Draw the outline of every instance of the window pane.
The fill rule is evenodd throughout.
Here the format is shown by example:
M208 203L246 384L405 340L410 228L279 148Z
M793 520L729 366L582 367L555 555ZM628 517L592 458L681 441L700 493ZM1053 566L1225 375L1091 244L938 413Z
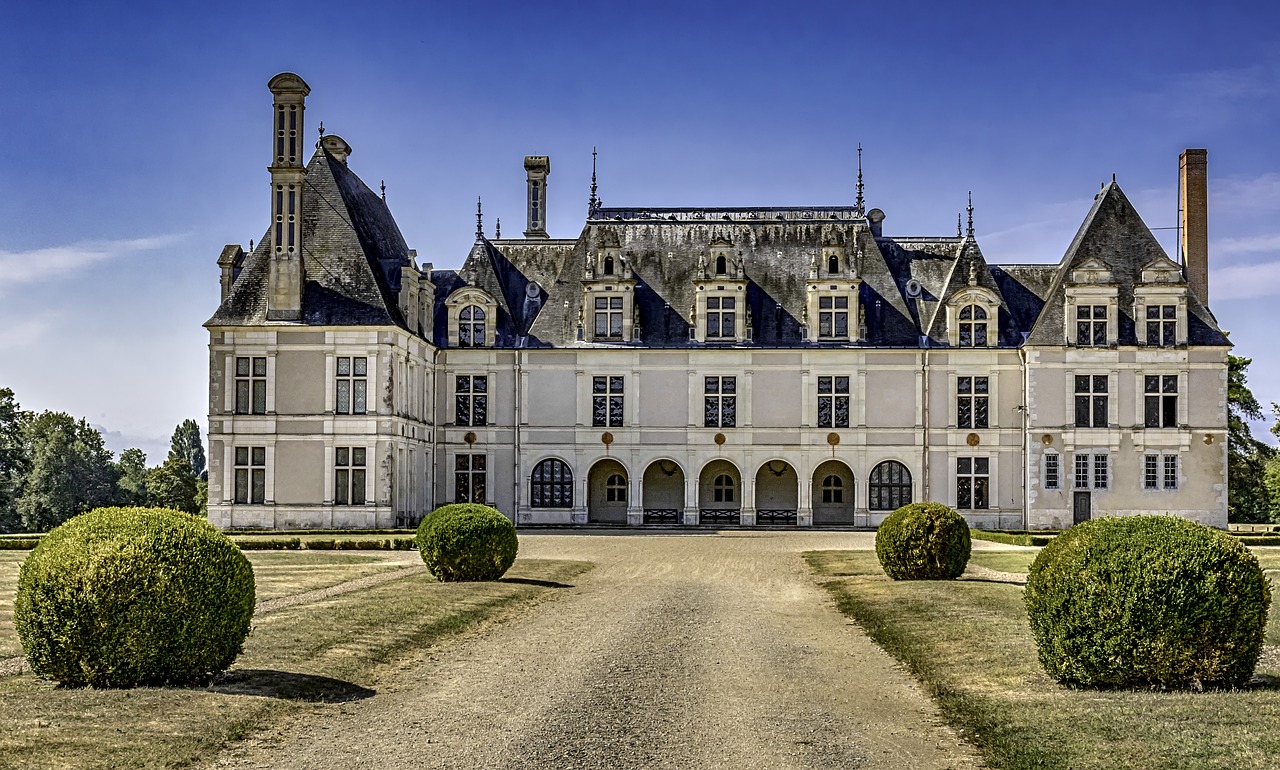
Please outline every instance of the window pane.
M968 474L972 472L972 462L971 458L962 457L957 459L957 472L961 474Z
M704 402L704 426L709 427L719 427L719 398L713 397L705 397Z
M719 379L716 377L704 377L704 393L719 393Z
M1103 428L1107 427L1108 415L1107 396L1095 396L1093 399L1093 427Z
M1086 395L1078 395L1075 399L1075 427L1089 427L1091 424L1090 409L1090 397Z
M456 424L466 426L471 425L470 398L465 395L456 395L455 412L455 418Z
M266 405L267 400L266 395L266 380L252 380L253 386L253 413L258 414L265 414L267 410Z
M253 447L251 451L251 465L256 466L265 466L265 447Z
M336 399L335 412L345 414L350 412L350 380L338 380L336 386Z
M989 458L984 457L974 458L974 463L975 473L986 475L989 471Z
M348 477L349 471L345 470L338 470L335 474L335 484L334 503L338 505L345 505L349 503L348 487L349 479Z
M606 419L607 405L605 396L593 396L592 401L592 423L593 427L601 427L606 425Z
M971 479L968 477L961 477L957 478L957 508L972 508L972 492Z
M356 414L364 414L367 410L367 380L353 380L354 394L352 408L352 412Z
M477 426L482 426L487 425L487 397L482 395L473 396L472 417L472 425Z
M820 396L818 399L818 427L832 427L833 411L832 397L828 396Z
M1146 396L1144 399L1144 423L1145 427L1160 427L1159 396Z
M251 502L254 504L263 504L265 501L265 471L260 469L253 469L250 471L252 484L251 495Z
M833 336L840 337L848 337L848 317L847 313L835 313L835 327Z
M736 376L721 377L721 392L729 394L736 393Z
M974 324L974 346L987 346L987 326L984 324Z
M366 449L363 447L352 448L352 466L364 466L366 463Z
M978 397L974 399L974 428L988 428L988 399L985 397Z
M345 447L340 447L335 449L335 464L339 466L346 466L350 464L350 450Z
M471 482L471 487L472 501L482 503L486 501L486 478L484 472L473 472Z
M721 413L721 427L734 427L736 423L736 397L732 396L722 396Z
M818 379L818 394L824 394L831 393L833 386L833 378L828 376L820 376Z
M973 509L985 509L989 508L988 492L988 479L985 477L974 477L973 502Z
M1104 375L1095 375L1093 378L1093 392L1098 393L1108 393L1108 378Z
M1087 376L1075 376L1075 393L1085 393L1089 392L1089 386L1090 378Z
M250 380L236 380L235 412L239 414L248 414L250 409Z
M609 389L611 393L618 394L623 393L623 377L619 376L609 377Z
M958 400L958 427L963 428L968 428L972 427L973 414L972 413L972 399L967 397L963 397Z
M348 376L351 371L351 359L348 357L339 357L337 360L337 374L340 376Z
M957 379L957 392L961 394L967 394L971 392L972 388L972 378L968 377L961 377Z
M235 365L236 376L246 377L250 375L250 358L237 358Z
M611 396L609 399L609 423L611 427L621 427L623 424L623 398L619 396Z
M483 393L487 392L487 376L472 376L472 391L476 393Z
M265 358L253 358L253 374L257 377L265 377L267 373L267 363Z
M244 504L248 503L248 469L236 469L234 483L235 487L234 496L234 501L240 504Z
M850 378L846 376L840 376L835 378L835 389L836 393L847 394L849 393L850 383Z
M1163 397L1163 416L1162 427L1170 428L1177 427L1177 397L1168 395Z
M849 427L849 397L836 397L835 420L835 427Z
M356 469L351 471L351 487L350 492L352 505L363 505L366 501L365 490L366 480L366 473L364 470Z
M592 377L592 392L594 393L601 394L606 392L607 382L605 377L602 376Z

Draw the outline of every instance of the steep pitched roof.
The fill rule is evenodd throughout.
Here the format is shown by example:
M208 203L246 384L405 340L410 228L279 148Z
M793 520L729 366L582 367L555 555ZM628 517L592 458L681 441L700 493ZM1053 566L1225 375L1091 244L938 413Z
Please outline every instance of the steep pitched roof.
M303 325L406 325L397 305L401 266L412 263L407 246L385 202L344 165L324 149L318 149L308 164L302 209L302 230L304 285L302 304ZM268 323L266 319L270 251L266 235L246 258L228 296L205 326L259 325Z
M1132 313L1135 284L1140 284L1143 267L1155 260L1168 259L1163 249L1115 181L1107 184L1098 195L1057 269L1043 308L1027 341L1030 345L1061 345L1065 343L1066 283L1072 271L1089 262L1100 262L1110 269L1117 288L1119 311L1118 343L1124 345L1137 344L1136 325ZM1194 345L1230 345L1211 314L1190 291L1188 297L1188 343Z

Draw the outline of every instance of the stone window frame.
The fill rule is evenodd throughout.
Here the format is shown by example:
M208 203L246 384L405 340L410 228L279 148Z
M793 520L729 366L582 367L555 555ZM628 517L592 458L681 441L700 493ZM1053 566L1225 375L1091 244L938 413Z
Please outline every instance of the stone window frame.
M745 400L742 385L745 378L739 373L711 373L699 375L702 385L699 403L702 416L700 422L703 427L719 430L740 427L742 411L741 407ZM732 424L725 424L724 413L724 402L725 398L732 398ZM707 419L707 406L709 399L716 399L716 418L714 422ZM733 380L733 393L725 393L723 389L726 378ZM709 390L708 379L716 379L716 390Z
M1143 490L1147 492L1177 492L1182 486L1182 466L1179 453L1175 451L1154 452L1148 451L1143 454ZM1172 484L1169 478L1172 474Z
M483 451L461 451L452 454L452 463L454 484L452 498L453 502L473 502L487 505L489 488L488 479L488 453ZM481 500L476 500L475 480L480 479ZM467 491L465 495L458 494L464 485ZM467 497L466 501L460 498Z
M1106 430L1118 424L1119 397L1118 390L1118 373L1113 371L1068 370L1067 374L1066 389L1066 413L1068 417L1068 425L1078 430ZM1077 425L1076 376L1106 377L1106 421L1104 426L1096 426L1094 416L1096 403L1090 403L1090 421L1088 425ZM1090 382L1089 394L1094 396L1093 382Z
M901 506L911 503L914 499L914 475L909 464L899 457L888 457L875 464L868 475L868 511L892 511ZM901 470L898 481L893 481L891 471L894 470L890 463L897 465ZM882 478L885 473L891 474L889 479ZM881 504L888 492L887 503ZM881 478L877 479L877 472L880 472ZM906 497L901 496L905 490Z
M332 447L332 460L328 463L332 469L332 477L329 481L329 488L333 493L332 504L336 506L357 506L370 504L370 483L371 479L369 458L373 453L367 445L354 444ZM344 484L347 499L341 500L339 495L340 484ZM359 496L355 493L359 488Z
M950 402L950 424L958 430L989 430L997 427L996 410L992 407L998 402L996 398L996 385L998 378L992 370L977 372L964 370L949 372L950 391L952 395ZM966 399L969 403L970 420L968 425L962 424L962 404ZM978 425L977 408L980 399L984 402L985 420L984 424ZM984 392L977 392L979 380L983 381ZM967 380L969 387L967 391L961 392Z
M378 404L375 399L375 394L379 393L378 386L379 380L378 373L379 355L375 344L361 345L353 343L337 345L331 350L325 352L325 368L326 386L324 390L324 406L325 412L339 418L362 418L378 414ZM337 411L337 402L338 358L352 358L362 357L366 359L366 409L364 413L345 413Z
M1187 410L1187 375L1183 372L1163 370L1142 370L1137 373L1136 386L1138 405L1135 422L1147 430L1177 430L1186 424ZM1149 403L1154 397L1158 414L1157 424L1150 424L1148 420L1149 412ZM1156 391L1148 393L1147 389L1150 378L1155 378ZM1172 416L1168 412L1168 397L1173 397ZM1176 390L1170 391L1165 390L1171 381Z
M590 379L590 407L592 419L592 427L617 428L624 427L626 420L626 378L624 374L607 374L605 375L592 375Z
M854 385L852 376L847 374L821 374L815 376L814 386L815 402L815 426L819 428L849 428L852 423L852 393ZM824 420L823 409L824 398L830 402L827 406L827 419ZM843 401L843 420L839 419L841 402ZM840 380L844 380L844 391L840 390ZM824 380L827 389L824 393Z
M1139 346L1154 348L1174 348L1187 346L1188 340L1188 288L1180 268L1166 257L1157 257L1142 268L1141 283L1135 285L1133 298L1134 306L1135 335ZM1175 339L1172 345L1159 344L1155 345L1148 344L1147 325L1147 308L1154 306L1175 306Z
M529 478L529 507L539 509L572 509L574 500L574 472L571 464L559 457L553 456L542 458L532 466ZM561 472L559 481L552 477L558 468ZM564 505L555 505L557 490L560 494L559 501ZM546 496L548 492L552 493L550 499ZM545 478L538 478L540 474Z
M473 372L453 371L449 373L451 379L450 424L460 427L485 427L493 424L491 405L491 399L494 395L493 383L495 379L492 372L486 371ZM459 421L458 397L466 397L469 405L467 411L467 422ZM483 398L483 422L476 422L474 415L477 396ZM475 390L474 377L484 377L484 390L480 391ZM460 380L463 377L468 378L468 390L459 393Z
M998 509L998 496L994 494L996 489L995 474L997 463L991 455L987 454L958 455L952 465L954 469L954 480L953 491L955 508L959 511L985 511ZM969 481L968 496L968 505L962 504L961 499L963 488L962 482ZM981 485L983 497L979 499L979 480L985 482Z
M1062 453L1052 450L1046 450L1042 457L1042 480L1041 489L1059 491L1063 488L1062 481Z
M224 413L233 417L249 418L275 414L276 352L261 346L254 346L235 350L225 355L224 362L225 395L224 404ZM248 379L265 379L265 411L261 412L252 411L252 385L250 389L250 412L237 412L237 394L238 382L241 378L237 376L237 359L266 359L266 374L261 377L252 376Z
M748 341L747 317L749 312L747 302L747 282L745 278L724 277L698 281L695 293L694 317L691 332L695 341L706 344L720 345L741 343ZM729 298L734 300L732 334L712 337L708 335L708 301L711 297L721 300ZM714 312L723 313L723 308Z
M492 348L496 343L496 331L498 311L498 305L495 299L487 292L477 287L469 286L455 290L445 301L448 319L447 346L462 349L460 342L461 324L461 311L467 306L480 306L485 312L483 345L469 344L465 349Z
M242 506L274 505L274 473L275 435L256 435L239 438L232 435L226 437L223 446L223 483L222 504ZM263 471L264 494L262 503L236 503L236 470L246 468L262 467ZM237 448L260 448L264 450L264 464L260 466L245 466L237 464L236 452Z
M831 473L825 475L820 484L820 495L822 504L844 504L844 487L843 480L839 474Z
M1111 488L1113 472L1112 457L1109 451L1097 449L1077 449L1072 456L1072 478L1071 489L1077 491L1105 491Z
M992 291L980 286L963 288L947 300L946 311L948 345L953 348L968 349L985 349L999 346L999 299ZM985 345L969 344L961 345L961 333L960 324L978 324L980 319L968 319L961 321L960 317L964 310L976 306L982 310L987 317L980 322L985 326Z
M1110 282L1109 273L1105 273L1106 283L1068 286L1065 293L1064 319L1064 337L1066 346L1074 348L1099 349L1115 347L1118 343L1119 319L1118 290L1114 284ZM1081 306L1105 306L1105 345L1088 344L1083 346L1078 344L1077 331L1077 309Z

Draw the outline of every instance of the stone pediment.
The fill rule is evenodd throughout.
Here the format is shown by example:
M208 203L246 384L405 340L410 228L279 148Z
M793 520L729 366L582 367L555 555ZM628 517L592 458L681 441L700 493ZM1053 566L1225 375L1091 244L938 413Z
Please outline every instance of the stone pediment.
M1168 284L1185 283L1185 279L1181 267L1166 256L1161 255L1149 261L1142 267L1141 276L1142 283Z
M1114 283L1114 275L1109 265L1097 257L1091 257L1082 261L1071 270L1070 277L1070 283L1081 284L1109 284Z

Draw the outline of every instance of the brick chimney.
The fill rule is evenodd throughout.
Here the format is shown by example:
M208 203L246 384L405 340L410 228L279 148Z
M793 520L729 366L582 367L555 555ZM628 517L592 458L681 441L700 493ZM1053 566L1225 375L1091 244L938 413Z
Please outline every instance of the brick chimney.
M273 163L268 168L271 175L272 199L272 228L270 238L270 261L267 312L267 320L299 321L302 317L302 297L304 282L302 247L302 197L306 169L303 160L303 123L304 101L311 88L298 76L292 73L281 73L270 79L268 86L273 94Z
M547 180L550 170L549 156L525 156L524 166L527 172L528 196L528 225L524 234L526 238L549 238L546 228L547 204Z
M1180 248L1184 274L1190 290L1207 307L1209 303L1208 282L1207 205L1207 149L1185 149L1180 156Z

